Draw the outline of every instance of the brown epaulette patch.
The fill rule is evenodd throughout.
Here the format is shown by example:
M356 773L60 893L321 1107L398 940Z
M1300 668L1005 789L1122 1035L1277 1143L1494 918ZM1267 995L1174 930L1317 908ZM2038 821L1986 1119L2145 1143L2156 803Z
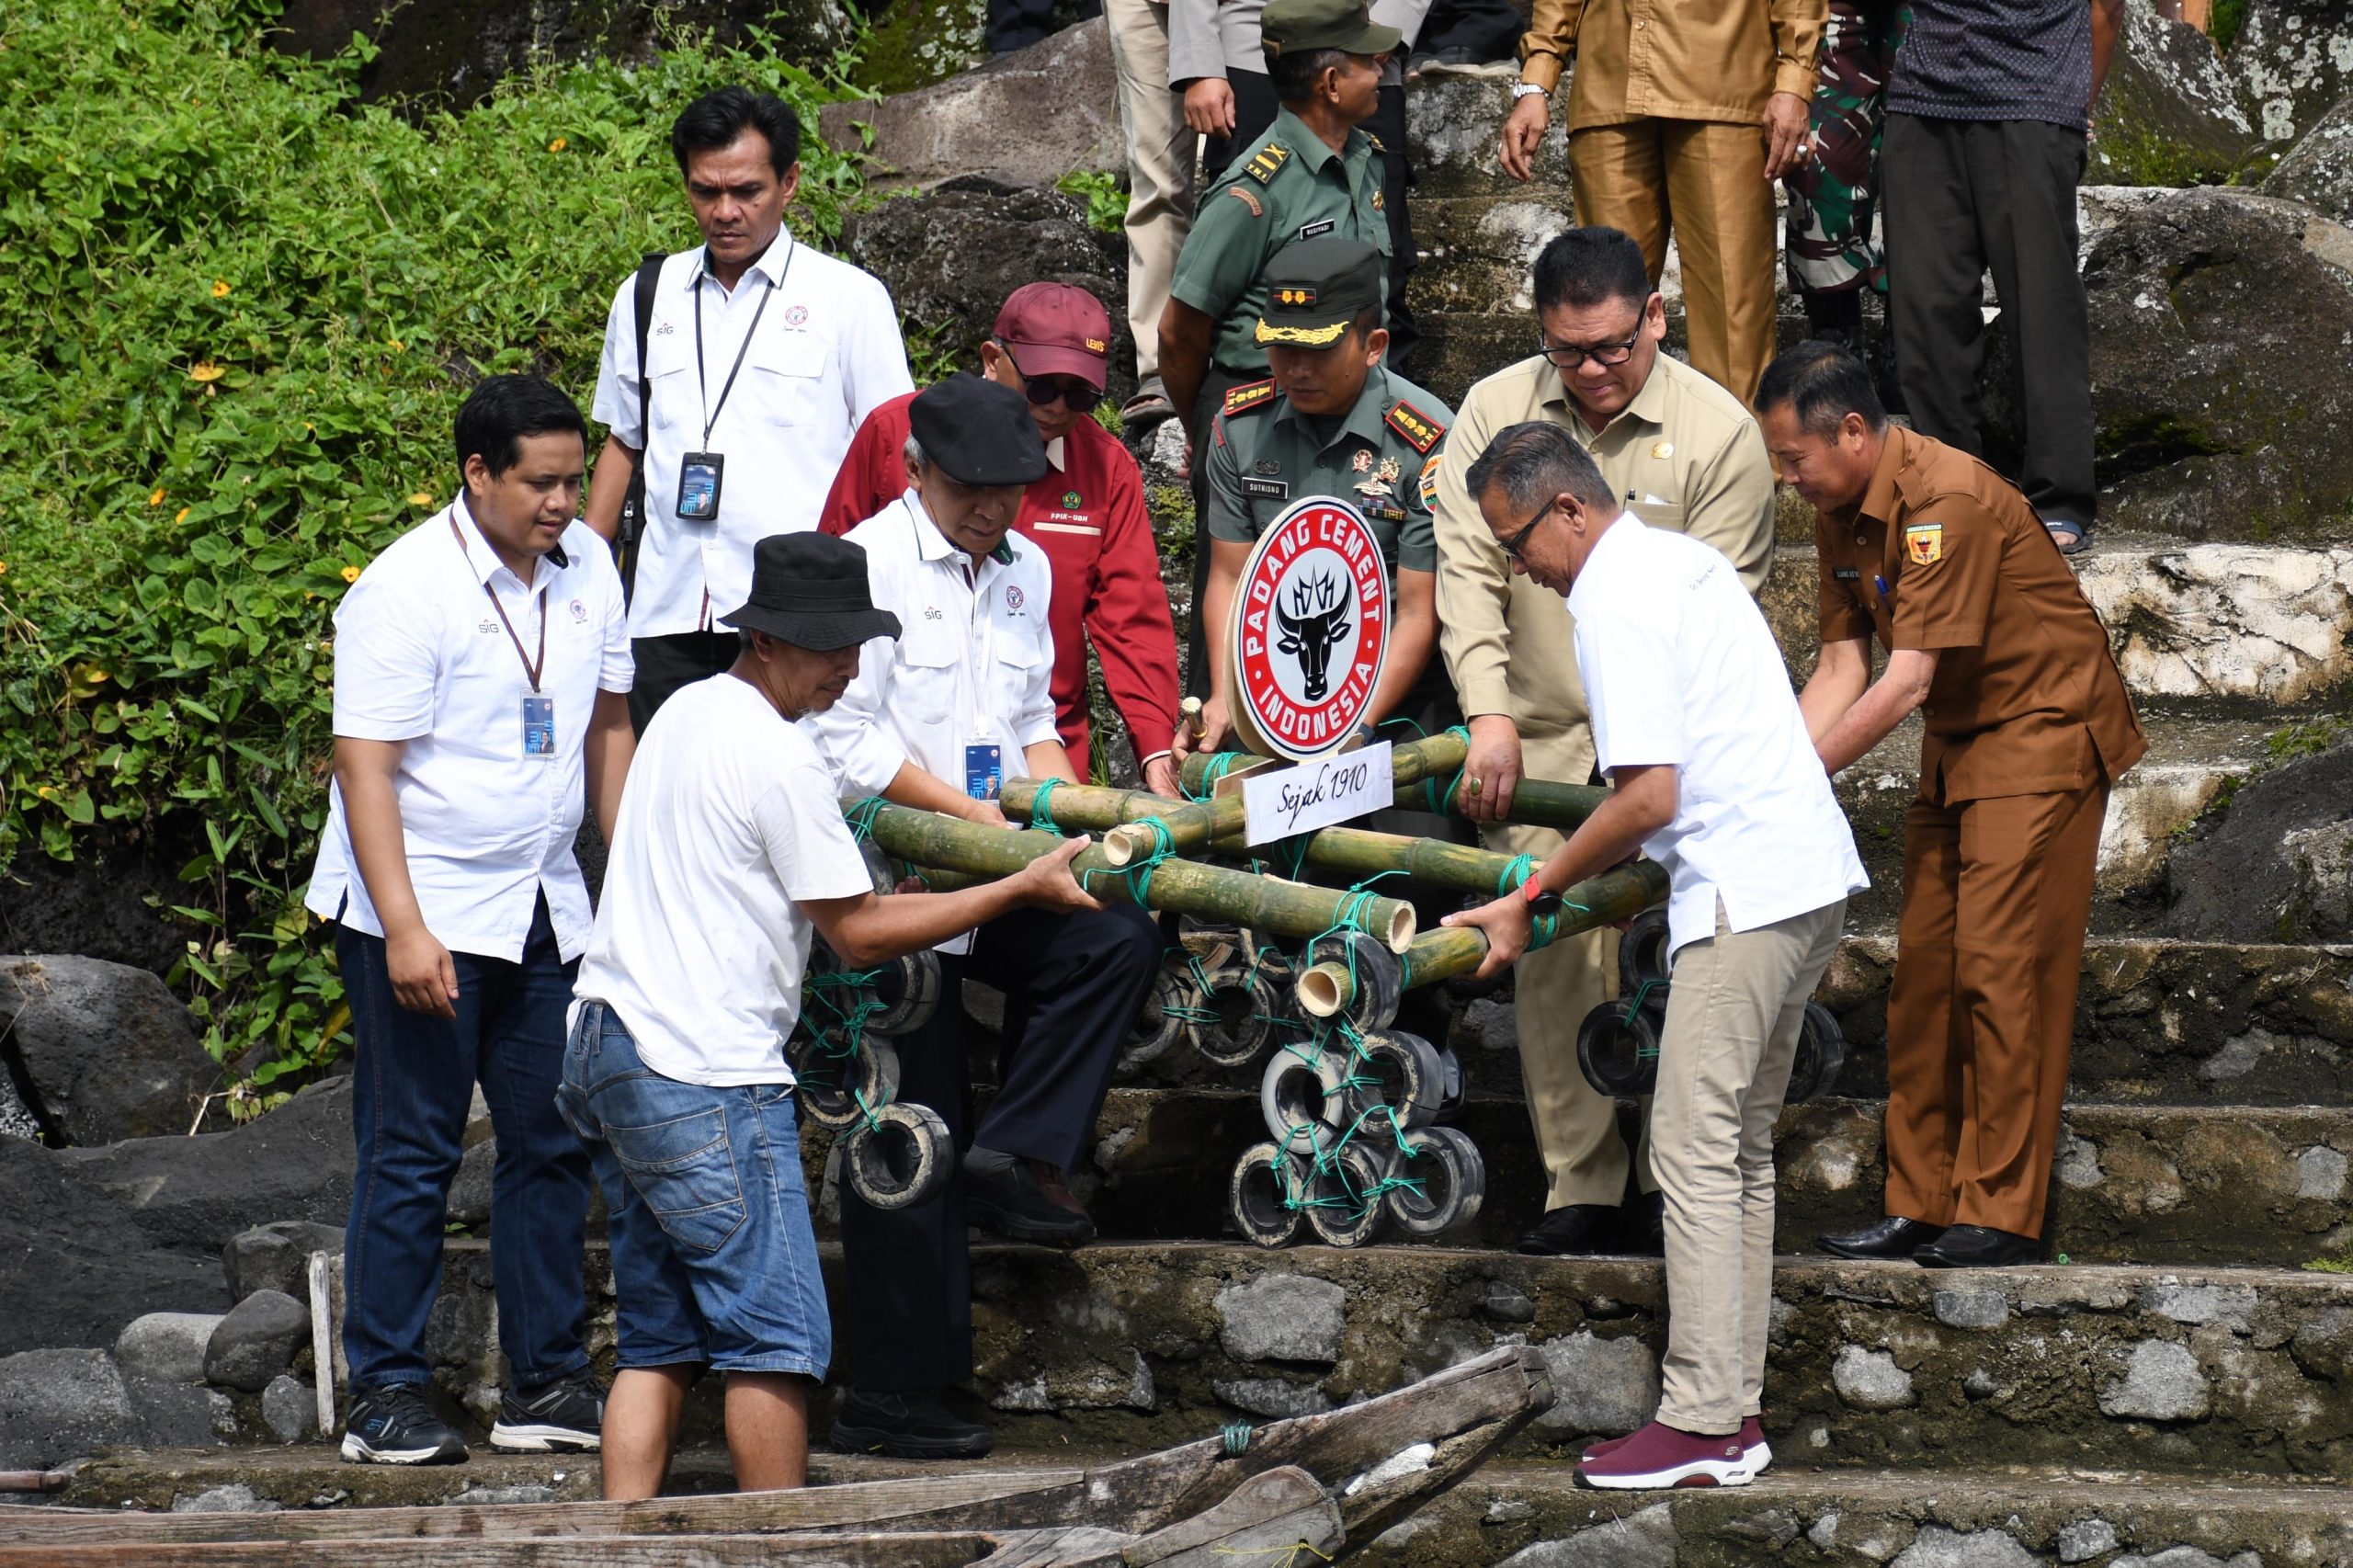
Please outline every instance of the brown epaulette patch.
M1385 422L1413 446L1417 452L1427 454L1445 434L1446 426L1428 418L1406 401L1401 400L1387 412Z
M1236 386L1227 391L1222 404L1222 414L1228 417L1270 403L1275 395L1276 387L1272 378L1256 382Z
M1279 142L1270 142L1250 156L1243 171L1263 186L1267 185L1291 155L1290 150Z

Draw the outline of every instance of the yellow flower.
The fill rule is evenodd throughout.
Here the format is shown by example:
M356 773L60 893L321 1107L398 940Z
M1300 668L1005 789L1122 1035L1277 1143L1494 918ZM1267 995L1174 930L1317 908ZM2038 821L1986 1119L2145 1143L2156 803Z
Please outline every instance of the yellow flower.
M7 563L4 561L0 561L0 576L5 576L8 571Z
M410 494L406 498L408 504L420 507L431 507L434 504L435 498L431 493L421 490Z
M548 151L551 153L562 153L566 149L567 142L565 138L558 137L548 143Z
M192 508L188 506L182 506L175 517L174 521L176 526L185 523Z
M43 786L37 789L37 795L43 800L54 800L57 794L56 788L50 786Z
M398 338L391 338L387 340L389 347L395 353L404 353L406 346L404 341Z
M223 368L209 361L198 363L189 373L190 379L199 383L210 383L219 381L225 372Z
M312 422L305 420L303 423L303 426L307 434L315 434L315 425Z
M165 497L167 492L162 487L158 487L151 494L148 504L151 507L160 506Z
M211 287L211 296L217 299L226 297L231 291L230 285L224 280L216 279Z
M351 565L347 565L341 569L341 576L347 584L356 583L361 574L360 568Z

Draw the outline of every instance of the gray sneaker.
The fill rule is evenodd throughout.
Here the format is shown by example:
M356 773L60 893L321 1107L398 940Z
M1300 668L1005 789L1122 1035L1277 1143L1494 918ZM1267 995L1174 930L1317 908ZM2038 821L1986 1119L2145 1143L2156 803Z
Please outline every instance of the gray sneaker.
M591 1373L583 1369L526 1395L519 1390L510 1390L503 1396L500 1415L489 1437L493 1449L509 1452L594 1451L600 1449L605 1392Z

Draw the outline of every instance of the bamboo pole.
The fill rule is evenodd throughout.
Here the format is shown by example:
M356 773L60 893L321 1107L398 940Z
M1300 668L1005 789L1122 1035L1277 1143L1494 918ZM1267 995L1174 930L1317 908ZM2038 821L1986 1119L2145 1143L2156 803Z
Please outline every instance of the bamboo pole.
M1668 891L1668 875L1658 862L1641 860L1574 884L1563 896L1565 903L1583 906L1583 913L1564 909L1550 940L1556 940L1633 916L1665 901ZM1417 937L1404 951L1405 986L1411 989L1474 971L1484 960L1490 946L1484 934L1474 927L1442 927ZM1346 963L1327 962L1313 966L1301 975L1296 989L1301 1006L1312 1017L1329 1017L1344 1010L1354 999L1353 983Z
M1340 923L1345 915L1402 953L1415 933L1412 904L1401 900L1315 887L1178 858L1163 859L1143 878L1111 865L1099 844L1084 850L1072 864L1073 874L1097 897L1211 919L1292 938L1313 937ZM876 802L858 808L855 820L866 821L870 837L890 857L920 865L994 878L1012 874L1064 842L1050 834L983 825L906 807Z
M1400 744L1392 754L1396 764L1394 806L1463 817L1461 794L1449 779L1463 765L1464 752L1459 738L1449 734ZM1525 778L1516 786L1512 804L1501 820L1514 824L1544 826L1565 832L1574 830L1608 795L1607 788ZM1212 758L1198 754L1187 759L1181 775L1183 786L1189 793L1200 793L1211 777ZM1425 782L1447 785L1434 802ZM1222 753L1240 759L1231 767L1267 759ZM1060 812L1062 794L1057 790L1053 807Z
M1467 756L1467 744L1461 736L1449 732L1393 744L1392 762L1395 781L1401 788L1461 769ZM1187 794L1196 796L1207 793L1216 778L1232 767L1272 760L1244 753L1206 754L1195 753L1187 758L1179 777Z

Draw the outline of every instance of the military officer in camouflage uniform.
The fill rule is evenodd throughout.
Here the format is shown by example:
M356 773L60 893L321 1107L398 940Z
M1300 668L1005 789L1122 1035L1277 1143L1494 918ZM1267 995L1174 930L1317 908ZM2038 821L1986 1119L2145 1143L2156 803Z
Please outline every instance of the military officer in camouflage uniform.
M1380 254L1383 285L1390 241L1379 146L1359 126L1376 110L1382 63L1401 40L1397 28L1372 25L1364 0L1270 0L1261 18L1262 41L1275 89L1283 105L1264 143L1241 156L1209 187L1179 258L1160 329L1160 369L1165 387L1183 420L1190 451L1199 458L1212 418L1231 387L1266 378L1267 358L1258 330L1267 298L1262 276L1269 260L1288 245L1325 235L1365 242ZM1195 614L1189 642L1188 693L1208 692L1200 615ZM1194 603L1199 605L1208 558L1202 551L1194 564ZM1205 511L1201 462L1193 463L1196 517Z
M1801 293L1812 337L1838 342L1870 361L1880 395L1892 412L1904 412L1894 369L1892 335L1883 329L1877 347L1866 355L1861 304L1865 289L1886 295L1885 257L1872 233L1887 77L1910 15L1904 0L1830 0L1816 87L1810 107L1811 141L1806 159L1783 180L1789 198L1786 221L1786 259L1790 286Z

